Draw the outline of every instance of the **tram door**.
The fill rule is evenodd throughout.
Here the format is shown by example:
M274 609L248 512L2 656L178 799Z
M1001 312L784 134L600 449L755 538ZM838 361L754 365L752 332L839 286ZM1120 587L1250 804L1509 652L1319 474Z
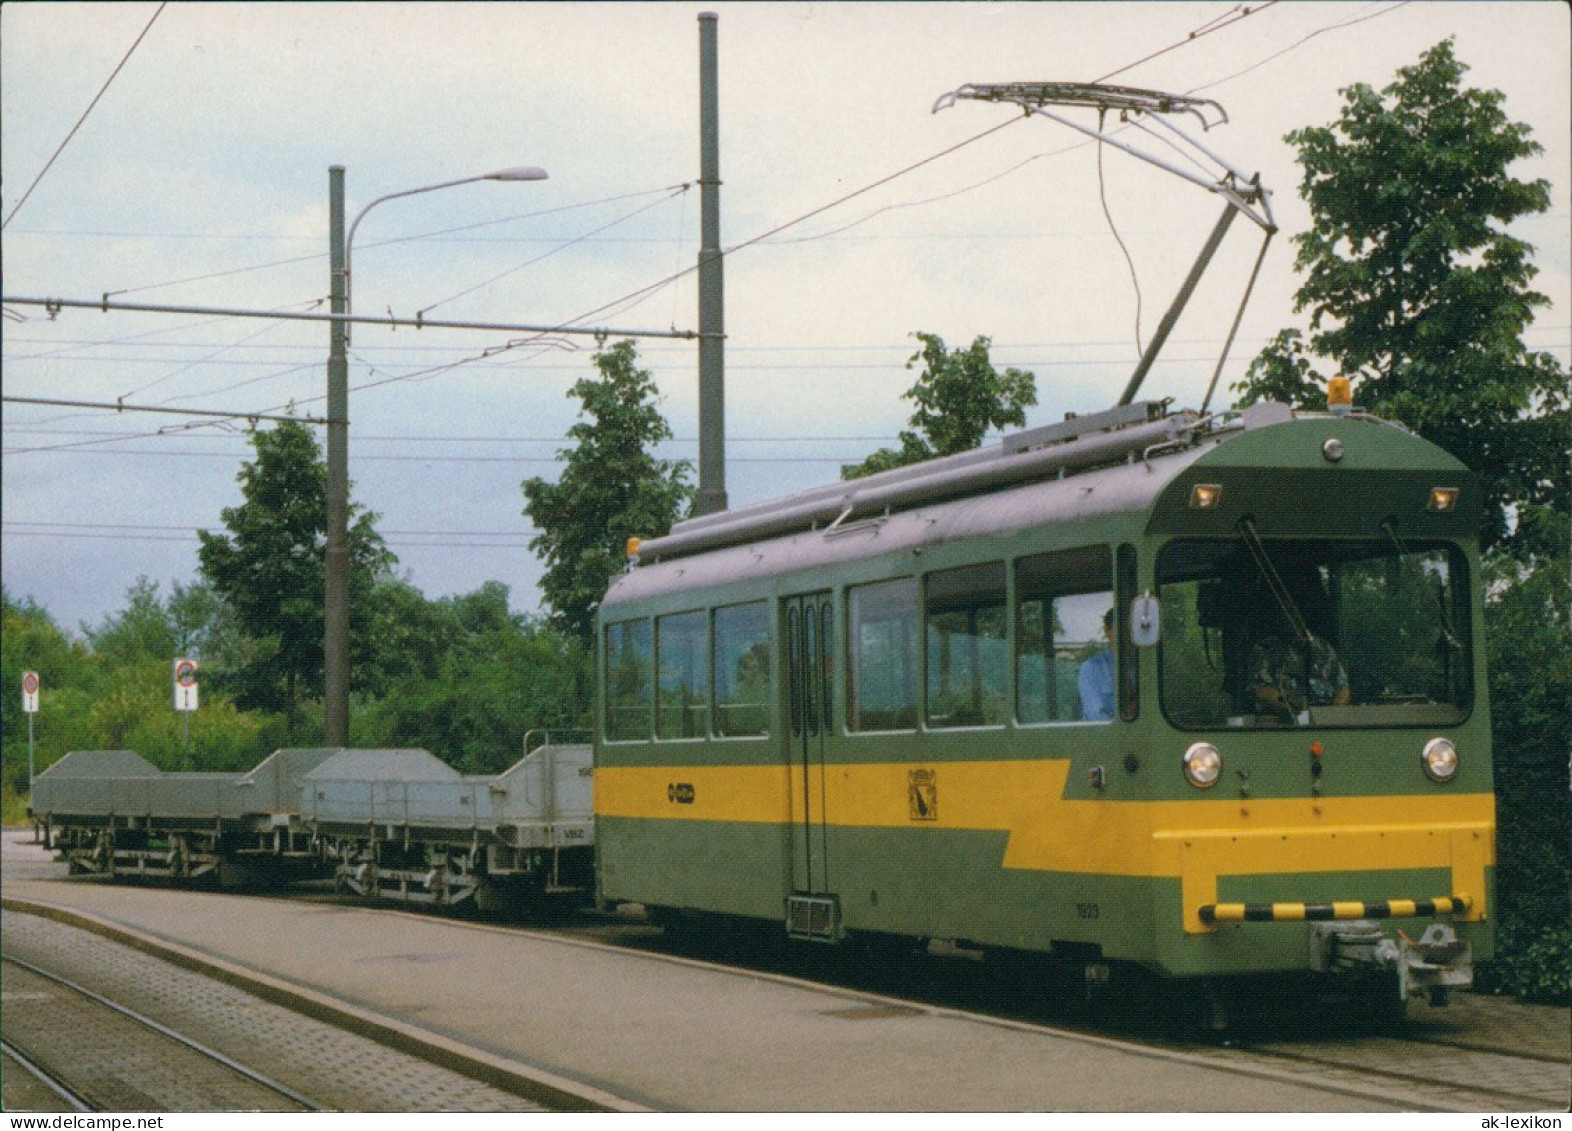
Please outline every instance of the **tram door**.
M784 603L787 651L786 664L791 832L791 891L787 901L787 931L799 937L832 938L838 930L838 909L830 891L830 863L827 850L825 791L826 774L825 763L826 745L833 723L834 619L830 592L788 597Z

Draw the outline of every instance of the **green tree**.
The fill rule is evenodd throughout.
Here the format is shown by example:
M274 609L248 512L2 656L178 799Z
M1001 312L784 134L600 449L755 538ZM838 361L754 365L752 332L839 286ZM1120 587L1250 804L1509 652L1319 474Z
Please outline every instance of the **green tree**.
M126 592L127 605L121 612L107 617L96 627L82 626L82 630L95 654L111 665L154 659L169 661L175 657L176 635L163 600L159 595L159 584L140 574L136 581Z
M408 580L389 576L378 579L368 599L371 652L358 674L361 687L375 699L386 698L402 682L414 677L430 679L437 675L442 656L454 646L454 637L451 620L443 615L442 606L430 600Z
M233 665L233 657L244 651L245 643L231 607L206 579L200 577L187 584L174 581L165 606L176 655L200 658L206 666L222 669Z
M612 578L625 567L627 539L665 535L693 496L689 463L656 459L650 449L673 435L657 406L657 390L650 372L638 366L634 342L621 341L593 355L600 376L579 380L568 393L581 401L580 420L567 433L578 446L558 452L566 463L556 483L537 477L522 482L526 513L540 533L529 543L547 564L540 587L554 626L588 642L592 638L594 614Z
M6 738L15 733L15 722L21 715L20 691L22 671L37 670L51 687L82 683L92 665L90 653L81 641L70 638L57 626L46 610L29 598L17 599L0 586L0 600L3 604L3 628L0 632L0 652L3 656L3 678L6 694L0 697Z
M1347 88L1339 121L1287 135L1298 151L1313 226L1295 237L1303 280L1295 309L1310 312L1309 333L1283 329L1254 362L1238 390L1247 402L1265 397L1309 408L1325 403L1318 361L1355 380L1355 401L1372 412L1401 421L1469 464L1484 481L1488 645L1498 821L1500 914L1497 964L1502 985L1526 996L1567 999L1566 945L1570 942L1566 830L1571 817L1564 777L1572 704L1565 580L1572 490L1565 455L1572 415L1566 372L1552 355L1527 351L1521 334L1548 299L1531 289L1533 248L1506 231L1511 221L1549 208L1549 185L1513 178L1509 166L1541 151L1527 126L1507 119L1499 92L1462 88L1463 66L1448 40L1437 45L1378 94L1362 83Z
M915 384L902 396L918 406L909 419L909 429L900 432L900 449L879 449L860 464L841 467L842 479L851 479L978 447L990 429L1025 425L1025 408L1037 404L1034 374L1011 367L999 373L989 359L990 338L979 335L968 348L951 351L937 334L914 332L922 348L906 362L909 370L920 361L923 367Z
M583 642L540 621L509 612L508 589L499 582L489 582L473 593L426 602L417 615L421 636L405 661L386 665L391 675L388 692L367 712L357 738L373 744L422 746L469 773L491 773L504 769L522 756L524 739L530 731L578 729L586 726L591 698L590 664ZM399 595L400 608L411 611L406 593Z
M200 709L184 718L172 708L172 669L168 659L154 657L120 663L106 670L102 688L81 706L91 722L94 740L73 749L132 749L164 770L234 771L250 768L272 751L263 736L266 719L255 712L242 712L220 691L215 690L209 681L202 681Z
M1572 857L1566 830L1572 826L1572 807L1566 785L1567 753L1572 747L1572 631L1567 598L1567 560L1544 559L1527 568L1502 553L1493 562L1486 606L1497 799L1498 840L1497 891L1502 908L1498 979L1502 987L1530 999L1572 1004L1572 972L1566 960L1572 949L1572 910L1569 906Z
M1528 126L1507 119L1501 93L1461 87L1465 72L1448 39L1432 48L1379 94L1363 83L1348 87L1338 122L1289 133L1304 172L1299 190L1311 209L1312 227L1294 237L1304 281L1296 293L1296 310L1310 312L1309 334L1283 329L1254 362L1238 390L1246 403L1266 397L1301 406L1325 405L1318 358L1355 381L1356 400L1362 408L1402 421L1463 460L1485 479L1487 497L1485 543L1532 555L1553 552L1567 542L1568 472L1564 454L1571 417L1566 373L1554 355L1527 351L1521 334L1548 298L1531 289L1533 248L1506 231L1511 221L1549 208L1549 184L1510 176L1511 164L1542 151Z
M200 531L199 561L204 578L232 609L238 627L258 645L223 676L240 707L287 712L292 740L301 737L299 707L305 690L319 688L322 680L326 512L325 471L316 439L304 425L287 421L253 436L255 459L243 465L237 477L245 502L222 511L228 534ZM349 535L352 660L369 652L367 599L377 578L385 574L395 560L374 528L375 516L352 506Z
M64 634L45 610L28 598L19 600L0 587L3 621L0 625L0 645L3 692L0 696L0 740L3 744L3 792L6 821L20 820L22 803L28 787L28 720L22 709L21 686L24 671L37 671L41 678L40 712L35 719L35 767L40 772L69 750L98 746L98 739L85 715L91 696L82 689L95 681L94 660L84 643Z

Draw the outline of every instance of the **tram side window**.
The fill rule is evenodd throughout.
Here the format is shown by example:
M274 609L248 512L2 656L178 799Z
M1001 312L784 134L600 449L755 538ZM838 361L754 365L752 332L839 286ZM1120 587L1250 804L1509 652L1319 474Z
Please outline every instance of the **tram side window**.
M1032 556L1016 561L1016 606L1017 718L1022 724L1111 720L1114 716L1115 665L1103 622L1113 607L1113 567L1111 550L1104 545Z
M771 688L770 614L766 601L720 608L714 612L716 732L721 737L759 736L768 733L768 716Z
M1000 725L1006 722L1008 711L1008 657L1005 568L1002 561L931 573L925 579L927 671L926 723L937 728Z
M917 720L919 642L917 580L907 578L849 588L848 600L851 700L847 726L854 731L914 730Z
M653 656L651 624L647 619L607 625L604 638L606 737L609 741L644 740L651 736Z
M656 638L659 679L659 693L656 712L657 737L667 739L706 737L709 731L710 698L708 612L698 611L658 617Z

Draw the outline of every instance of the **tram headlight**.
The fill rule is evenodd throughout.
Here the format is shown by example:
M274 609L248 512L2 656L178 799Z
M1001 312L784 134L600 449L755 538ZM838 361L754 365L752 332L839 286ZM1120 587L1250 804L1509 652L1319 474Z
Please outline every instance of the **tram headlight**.
M1205 484L1197 483L1192 486L1189 502L1190 508L1202 510L1214 510L1218 508L1223 490L1222 484Z
M1437 737L1429 741L1423 749L1421 760L1424 771L1429 778L1438 783L1449 782L1455 775L1459 766L1459 754L1454 744L1449 739Z
M1222 756L1214 745L1204 742L1196 742L1187 749L1182 760L1184 774L1189 783L1198 788L1206 788L1215 784L1221 774L1222 764Z

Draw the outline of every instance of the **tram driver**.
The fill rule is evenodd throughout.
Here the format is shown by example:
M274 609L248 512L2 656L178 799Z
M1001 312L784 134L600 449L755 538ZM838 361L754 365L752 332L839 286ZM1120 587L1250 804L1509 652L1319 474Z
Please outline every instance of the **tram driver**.
M1293 724L1309 706L1347 706L1351 697L1349 679L1335 649L1311 628L1324 620L1324 595L1317 581L1300 576L1287 602L1274 602L1251 649L1247 670L1255 702L1260 712ZM1297 571L1283 570L1291 576Z

